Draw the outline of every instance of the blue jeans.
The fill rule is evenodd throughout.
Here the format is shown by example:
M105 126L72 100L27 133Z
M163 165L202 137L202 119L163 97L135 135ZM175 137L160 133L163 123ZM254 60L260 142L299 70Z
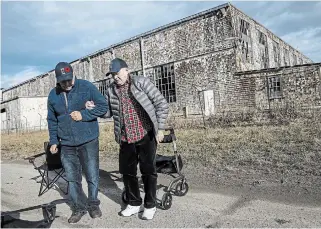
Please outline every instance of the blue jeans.
M82 145L78 146L61 146L61 157L62 163L66 172L66 176L69 183L69 197L71 204L71 210L74 212L82 211L86 211L89 209L100 205L100 201L98 199L99 173L99 141L97 137L96 139ZM82 170L84 172L88 186L88 199L85 195L82 188Z

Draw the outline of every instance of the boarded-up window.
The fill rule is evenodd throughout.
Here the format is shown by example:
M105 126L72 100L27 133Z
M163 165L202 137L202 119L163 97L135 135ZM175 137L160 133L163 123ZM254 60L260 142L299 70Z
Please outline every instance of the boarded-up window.
M281 80L280 76L273 76L268 78L268 95L269 99L274 99L281 98L282 96Z

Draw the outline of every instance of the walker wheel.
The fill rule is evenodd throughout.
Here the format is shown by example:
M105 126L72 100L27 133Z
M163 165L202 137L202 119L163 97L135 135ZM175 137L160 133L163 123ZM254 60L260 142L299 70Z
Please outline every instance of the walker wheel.
M43 205L42 207L42 211L44 219L47 223L48 223L52 222L55 218L56 214L56 205L50 204L48 205Z
M122 193L122 200L124 204L128 204L128 200L126 194L126 193L124 190Z
M164 193L164 194L162 198L162 208L165 210L171 209L170 208L172 204L172 195L168 192Z
M181 181L176 184L176 185L174 194L177 196L185 196L187 193L189 189L189 187L187 183L185 182L187 181Z

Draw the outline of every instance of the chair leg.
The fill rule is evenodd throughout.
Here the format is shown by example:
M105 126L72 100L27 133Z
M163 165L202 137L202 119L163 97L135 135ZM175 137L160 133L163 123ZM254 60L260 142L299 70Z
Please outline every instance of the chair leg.
M42 179L40 188L38 196L40 196L44 194L44 193L50 189L49 184L49 180L48 171L46 171L42 172L39 168L38 170L41 175Z
M65 171L63 168L58 171L60 172L58 172L55 170L54 170L56 173L57 174L54 180L55 183L59 178L61 178L67 182L67 191L65 191L60 187L58 186L60 185L55 185L66 195L68 194L69 184L69 183L63 176L63 175Z
M41 196L55 185L56 186L66 195L68 194L69 186L69 182L61 175L63 175L65 171L63 168L58 171L57 170L53 170L56 174L54 178L50 181L49 175L49 171L46 171L42 172L39 168L38 171L42 177L41 184L38 196ZM65 191L55 183L59 180L60 177L66 181L67 183L67 191Z

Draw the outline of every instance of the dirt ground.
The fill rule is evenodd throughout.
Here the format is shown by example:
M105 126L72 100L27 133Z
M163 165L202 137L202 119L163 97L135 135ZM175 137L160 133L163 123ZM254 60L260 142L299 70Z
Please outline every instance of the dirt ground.
M227 228L244 227L271 227L275 228L304 227L309 228L321 227L321 202L320 181L319 177L312 177L308 178L283 176L281 181L279 176L263 176L254 172L227 171L219 171L186 163L183 170L190 188L186 196L182 197L173 196L173 206L168 210L158 209L154 220L147 222L136 217L124 218L117 215L121 208L121 192L123 188L120 176L117 172L117 160L101 160L100 167L100 180L99 197L102 203L103 218L94 220L87 215L76 225L71 225L66 222L71 212L66 205L57 205L57 218L51 227L93 227L143 227L150 228L163 227L176 228L181 227L214 228L223 227ZM15 161L2 161L1 166L2 187L1 192L1 200L2 210L14 210L39 204L66 197L56 190L51 190L40 197L36 196L40 185L34 181L37 173L28 162L19 160ZM171 180L167 175L159 174L158 183L160 187L168 185ZM29 220L39 218L39 212L21 214L20 218ZM161 199L162 193L159 188L157 198ZM86 193L86 182L83 182L83 187Z
M87 220L83 227L203 227L321 227L321 122L298 122L285 126L258 126L223 128L212 128L206 131L199 129L181 129L177 131L177 144L184 163L183 171L191 189L190 193L175 205L172 210L159 213L164 217L169 217L173 220L171 226L163 219L157 219L152 225L144 224L139 221L123 221L115 216L110 225L99 221L93 225ZM2 206L10 209L25 204L48 200L35 198L26 203L13 197L19 196L20 189L11 189L11 183L5 181L11 179L20 182L18 173L27 174L32 177L34 171L27 162L22 162L23 157L42 152L43 142L48 139L47 132L39 132L17 135L2 135L1 153L2 163ZM107 214L112 214L117 209L120 196L121 182L110 182L109 171L118 171L117 164L118 147L114 141L111 127L107 126L102 129L100 138L101 164L101 194L106 204L113 206L113 212L110 208L105 210ZM161 146L157 152L161 154L170 156L173 152L171 146L165 147ZM25 183L30 186L30 196L34 195L37 184L30 184L26 177ZM165 176L160 174L159 182L168 183ZM70 227L59 220L57 226ZM64 210L61 214L67 219L69 212ZM194 216L201 217L195 221ZM187 223L181 222L183 217Z

